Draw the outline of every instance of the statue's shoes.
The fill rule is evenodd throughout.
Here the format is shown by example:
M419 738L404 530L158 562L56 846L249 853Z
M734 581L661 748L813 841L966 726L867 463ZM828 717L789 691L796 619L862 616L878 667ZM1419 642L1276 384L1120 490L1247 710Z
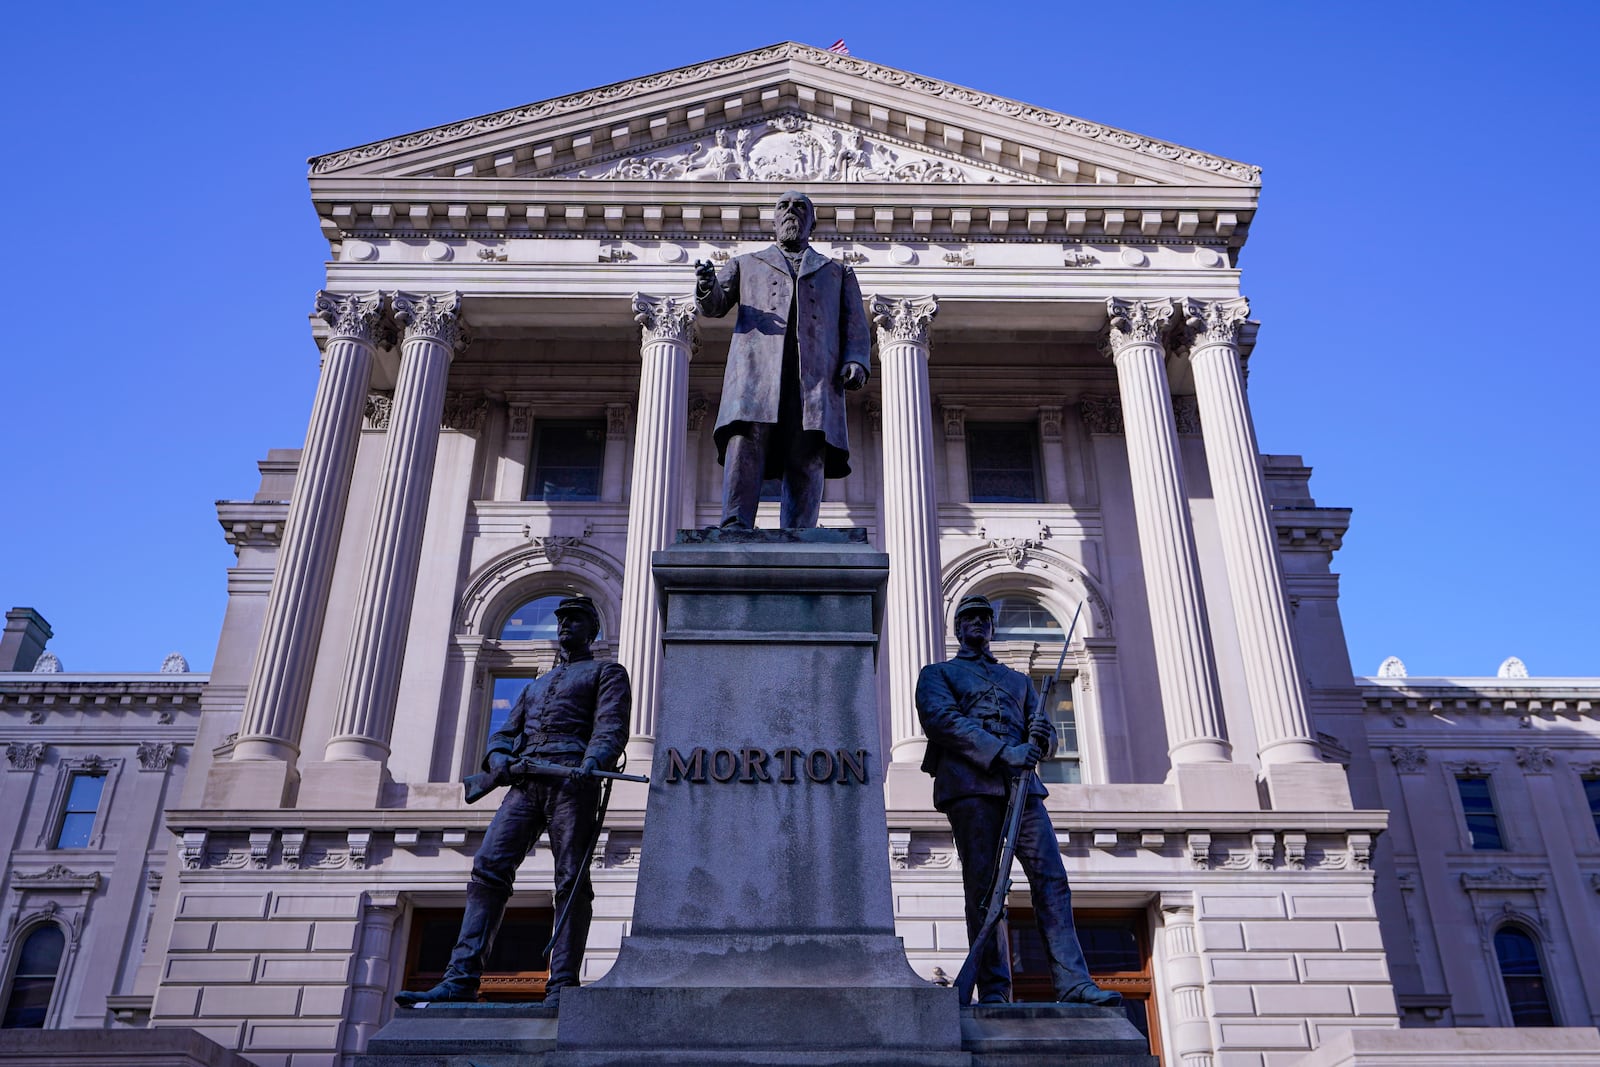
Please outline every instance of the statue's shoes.
M1060 998L1060 1003L1073 1003L1107 1007L1115 1007L1122 1004L1123 998L1119 992L1101 988L1091 982L1076 987Z
M472 1003L477 1001L479 982L475 979L446 979L427 991L403 991L397 994L394 999L397 1005L403 1008L412 1008L438 1003Z
M1006 994L998 992L991 992L985 994L980 997L978 1002L981 1004L998 1004L1009 1003L1010 999Z

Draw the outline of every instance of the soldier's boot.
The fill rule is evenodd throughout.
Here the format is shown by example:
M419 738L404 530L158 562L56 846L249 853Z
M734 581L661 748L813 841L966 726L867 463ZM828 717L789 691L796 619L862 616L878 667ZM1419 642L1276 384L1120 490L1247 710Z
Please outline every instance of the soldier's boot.
M467 902L457 943L454 948L443 979L431 989L422 992L404 991L396 995L395 1002L401 1007L407 1008L436 1003L468 1003L476 1001L485 959L490 952L504 912L508 894L474 882L469 882L467 888Z
M1073 988L1060 997L1060 1003L1077 1003L1095 1006L1114 1007L1121 1005L1124 999L1119 992L1102 988L1092 981L1088 981Z
M580 895L573 903L568 914L568 920L552 945L549 961L550 972L547 982L544 1003L549 1006L558 1005L562 990L579 985L579 974L592 918L592 891L586 881L577 888Z

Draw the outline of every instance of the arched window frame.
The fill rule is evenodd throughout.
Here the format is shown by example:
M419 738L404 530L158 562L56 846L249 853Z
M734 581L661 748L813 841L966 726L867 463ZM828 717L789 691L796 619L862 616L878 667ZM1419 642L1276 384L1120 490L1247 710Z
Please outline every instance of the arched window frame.
M960 649L953 632L954 611L961 598L977 593L988 597L1022 596L1034 599L1066 627L1080 602L1084 607L1068 647L1062 678L1071 680L1075 716L1078 729L1081 777L1084 784L1125 780L1133 759L1123 730L1112 733L1118 749L1108 753L1106 723L1119 724L1125 719L1116 660L1116 645L1108 599L1080 563L1057 550L1049 539L1030 539L1025 545L995 541L947 560L941 584L947 657ZM1053 672L1062 652L1059 642L1002 642L995 650L997 659L1024 673ZM1068 804L1066 790L1053 790L1047 805Z
M459 718L448 734L453 738L447 761L441 758L434 771L435 780L452 781L478 771L486 744L495 678L511 676L532 677L553 667L558 649L554 641L504 642L498 635L516 608L542 595L587 595L594 601L601 617L601 638L591 646L597 659L616 659L622 580L622 562L590 542L588 528L576 536L550 537L528 535L532 543L502 554L484 564L468 582L456 612L453 674L445 685L459 695Z
M1490 934L1489 948L1495 962L1495 972L1499 978L1498 988L1505 1008L1507 1025L1514 1026L1524 1025L1516 1021L1515 1009L1507 982L1508 976L1505 972L1505 961L1499 951L1499 939L1503 933L1515 933L1528 940L1538 966L1538 979L1542 983L1545 1003L1549 1014L1550 1023L1536 1022L1524 1024L1530 1026L1561 1026L1560 1015L1551 982L1551 970L1544 940L1535 924L1519 916L1512 916L1494 927Z
M55 919L51 911L20 923L7 944L4 965L4 982L0 986L0 1024L10 1011L17 975L25 946L32 937L45 930L53 930L63 939L41 1028L46 1029L53 1028L58 1014L60 992L69 959L75 945L74 931Z

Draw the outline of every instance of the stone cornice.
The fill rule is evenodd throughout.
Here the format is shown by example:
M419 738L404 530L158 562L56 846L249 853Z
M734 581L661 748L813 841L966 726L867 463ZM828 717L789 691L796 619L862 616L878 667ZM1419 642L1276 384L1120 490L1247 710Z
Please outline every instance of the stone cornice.
M245 547L276 548L281 538L288 510L288 502L270 502L218 501L217 506L218 520L224 531L225 540L237 550Z
M1159 167L1179 166L1204 171L1234 183L1259 184L1261 168L1056 112L793 42L784 43L444 125L312 158L309 162L312 175L326 174L390 159L406 153L435 149L569 114L584 120L599 111L614 119L625 103L766 66L787 65L797 73L806 68L835 79L859 79L865 93L879 86L958 114L965 111L976 123L987 117L1037 130L1042 137L1057 132L1118 153L1130 153ZM711 119L706 106L699 109L700 127L688 118L688 129L702 128ZM610 130L601 124L586 147L595 148L598 134L611 143ZM762 104L764 87L753 87L756 107ZM869 123L876 118L870 105L866 117ZM496 163L492 156L486 161L492 174ZM881 108L886 123L889 109Z
M313 180L313 198L326 239L370 238L551 237L696 236L770 241L769 213L786 184L563 180L339 177ZM1142 244L1211 244L1225 250L1244 244L1260 191L1254 187L1171 186L917 185L839 183L813 185L818 213L816 239L952 238L969 241L1053 241Z

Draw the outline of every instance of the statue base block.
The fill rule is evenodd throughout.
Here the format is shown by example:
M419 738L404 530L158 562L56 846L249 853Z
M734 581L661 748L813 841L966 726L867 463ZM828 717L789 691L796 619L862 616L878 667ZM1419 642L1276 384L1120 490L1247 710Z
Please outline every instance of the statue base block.
M888 559L868 545L863 530L815 530L687 531L652 560L664 617L662 690L632 929L610 971L595 984L563 993L561 1025L551 1067L663 1063L903 1063L964 1065L955 995L914 973L893 927L881 734L875 668Z

